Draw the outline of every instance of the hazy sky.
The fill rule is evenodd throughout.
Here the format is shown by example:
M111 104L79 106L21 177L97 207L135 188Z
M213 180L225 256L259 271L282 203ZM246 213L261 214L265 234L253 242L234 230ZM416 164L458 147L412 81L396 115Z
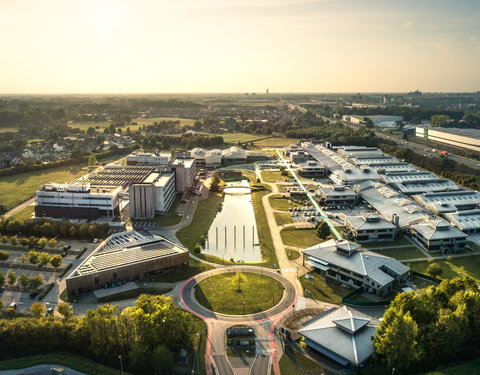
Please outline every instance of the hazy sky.
M81 0L0 0L0 93L176 92L264 92L267 87L272 92L385 92L418 90L427 91L480 91L480 0Z

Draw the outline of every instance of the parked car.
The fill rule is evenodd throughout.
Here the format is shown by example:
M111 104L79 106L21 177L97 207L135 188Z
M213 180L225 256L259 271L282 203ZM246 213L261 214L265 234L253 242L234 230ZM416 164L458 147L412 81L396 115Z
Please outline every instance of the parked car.
M64 249L62 250L67 251L71 249L71 246L69 245L67 245L62 248Z
M15 302L11 302L13 303L10 303L9 307L15 309L13 310L17 310L17 303Z
M46 316L53 315L54 311L54 308L50 307L51 308L48 308L46 312Z

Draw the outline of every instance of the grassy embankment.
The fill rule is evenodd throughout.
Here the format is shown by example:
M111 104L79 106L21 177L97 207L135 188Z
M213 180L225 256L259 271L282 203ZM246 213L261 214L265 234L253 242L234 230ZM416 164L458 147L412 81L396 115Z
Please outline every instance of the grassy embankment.
M234 279L235 273L231 272L212 276L200 282L195 288L195 297L200 304L207 308L216 312L233 315L252 314L267 310L279 303L282 298L284 290L283 285L279 282L270 277L264 275L253 273L243 273L246 279L241 285L239 291L238 286Z
M314 277L313 281L308 280L304 277L300 277L300 282L305 291L305 296L314 299L330 303L341 304L342 298L352 292L354 289L344 288L339 284L334 281L327 278L325 282L319 274L312 272L308 274ZM310 292L309 294L307 290Z
M426 269L430 264L435 263L439 265L442 270L442 274L438 277L449 279L460 276L470 276L478 282L480 282L480 256L471 255L471 256L455 258L451 258L451 260L436 260L432 262L425 261L408 263L409 267L414 271L422 273L426 273Z
M274 214L277 225L281 226L282 225L293 223L293 220L290 214L286 213L281 213L275 212Z

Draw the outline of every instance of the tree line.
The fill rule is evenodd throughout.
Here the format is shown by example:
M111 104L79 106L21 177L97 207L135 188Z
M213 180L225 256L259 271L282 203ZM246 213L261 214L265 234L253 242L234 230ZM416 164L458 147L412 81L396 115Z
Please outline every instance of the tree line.
M64 221L44 219L32 219L21 221L9 218L3 218L0 222L0 233L27 236L50 236L73 239L79 239L90 240L96 238L105 238L109 234L110 228L108 223L101 224L93 222L89 223L73 223L68 221Z
M143 139L143 147L146 149L152 149L171 150L177 148L181 148L186 150L190 150L197 147L203 147L208 148L220 146L224 145L224 139L220 136L213 136L195 135L183 134L182 136L160 135L152 135Z
M126 308L120 313L118 306L106 305L100 306L95 310L90 310L81 318L73 316L69 307L62 303L62 309L65 313L63 320L52 316L44 317L45 310L40 306L33 311L37 318L20 318L0 320L0 358L5 359L61 351L65 351L86 356L98 362L117 368L119 367L119 355L121 355L126 370L141 374L173 374L172 368L181 349L185 349L192 354L196 326L193 316L177 307L170 297L140 295L135 306Z
M373 339L376 351L373 361L384 369L383 373L390 373L394 367L396 374L408 374L427 371L461 361L478 357L480 345L480 293L475 280L467 277L442 281L438 286L431 286L418 292L400 293L394 300L386 311Z

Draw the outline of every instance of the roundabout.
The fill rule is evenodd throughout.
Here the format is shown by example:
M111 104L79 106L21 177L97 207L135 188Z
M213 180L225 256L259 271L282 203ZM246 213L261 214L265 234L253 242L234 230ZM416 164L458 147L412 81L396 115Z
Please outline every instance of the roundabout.
M295 302L297 295L295 288L285 277L275 271L253 266L232 266L211 270L198 275L186 281L180 291L180 300L187 310L203 319L212 319L230 322L239 322L258 321L270 319L290 308ZM265 303L265 301L255 301L264 303L255 304L259 308L266 305L266 310L259 312L248 313L246 307L243 315L243 297L239 296L237 305L225 310L226 311L234 312L234 314L228 314L221 312L217 312L207 307L210 303L197 294L202 303L197 300L195 293L197 284L203 290L202 285L207 285L209 277L215 277L214 281L221 281L220 274L224 276L226 280L237 271L246 274L253 274L257 280L264 277L273 290L283 290L282 297L268 296L272 299L271 303ZM250 290L249 295L254 296L258 294L262 300L266 294L265 291L260 291ZM231 289L232 285L227 286L222 285L222 289L231 294ZM215 285L211 285L208 289L215 291ZM221 307L215 309L224 311ZM281 289L276 285L281 284ZM241 307L242 311L237 310Z

